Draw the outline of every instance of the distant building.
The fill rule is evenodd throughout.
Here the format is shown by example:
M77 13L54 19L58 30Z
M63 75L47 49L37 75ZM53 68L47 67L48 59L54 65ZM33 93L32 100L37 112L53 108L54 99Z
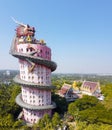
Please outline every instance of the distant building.
M6 72L7 77L8 76L10 76L10 71L8 69Z
M64 83L60 90L59 89L59 93L58 94L63 97L66 97L69 92L70 94L71 88L72 90L72 85Z
M82 83L81 80L80 82L78 80L78 83L80 83L82 84L78 84L82 86L80 87L76 86L78 85L77 83L75 80L72 85L70 84L64 83L61 88L58 92L58 95L62 96L60 97L65 97L68 102L71 101L73 101L77 99L78 98L82 98L83 95L95 96L96 98L102 101L103 99L104 101L104 97L101 93L100 87L100 83L99 82L85 81L85 79Z
M64 83L62 87L58 92L58 93L61 97L65 97L67 101L73 101L77 98L78 98L77 94L75 93L74 92L72 86L72 85L65 83Z
M3 75L10 76L10 71L8 70L7 69L4 73L3 71Z
M97 96L98 98L98 94L99 95L101 91L100 90L100 83L98 82L84 81L83 82L80 88L80 89L82 93L82 94L86 94L92 96Z

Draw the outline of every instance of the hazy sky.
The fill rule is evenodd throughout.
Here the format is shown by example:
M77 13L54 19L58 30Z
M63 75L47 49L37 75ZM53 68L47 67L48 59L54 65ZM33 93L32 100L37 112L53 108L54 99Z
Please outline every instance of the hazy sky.
M52 60L56 62L58 66L55 72L62 73L112 73L112 0L0 0L0 58L1 60L0 65L0 69L18 69L18 60L10 55L9 56L9 51L11 44L15 31L17 25L12 21L11 16L12 16L17 20L24 23L35 27L36 31L36 39L44 39L49 47L52 49Z

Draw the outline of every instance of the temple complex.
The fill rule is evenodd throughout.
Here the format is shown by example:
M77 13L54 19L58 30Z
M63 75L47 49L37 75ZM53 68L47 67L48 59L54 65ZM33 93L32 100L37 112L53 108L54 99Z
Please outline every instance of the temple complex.
M41 118L42 118L45 113L49 114L51 117L52 113L52 108L53 110L56 106L56 105L51 99L51 90L55 88L51 84L51 72L55 70L57 66L55 62L51 61L51 50L46 44L44 41L45 40L37 40L35 37L35 28L28 25L22 24L23 23L18 23L18 27L16 29L16 33L11 46L10 53L15 57L19 59L19 66L20 72L14 79L15 82L21 85L21 92L16 98L16 103L23 108L23 118L26 122L27 123L31 123L31 124L35 123Z

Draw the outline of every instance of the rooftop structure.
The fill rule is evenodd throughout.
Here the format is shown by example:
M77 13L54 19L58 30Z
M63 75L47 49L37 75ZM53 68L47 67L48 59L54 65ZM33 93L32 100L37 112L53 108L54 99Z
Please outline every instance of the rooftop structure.
M70 101L74 101L77 97L78 99L78 95L75 93L73 91L72 85L66 83L65 82L61 88L58 93L61 97L65 97L68 102Z
M23 118L27 123L31 123L31 124L35 123L41 118L42 118L45 113L49 114L51 117L52 113L52 108L53 110L56 106L56 105L51 99L51 89L54 89L54 86L51 85L51 72L55 70L57 66L55 62L51 61L51 50L46 44L44 41L45 40L39 40L35 39L35 28L28 25L27 25L17 22L19 24L17 28L16 29L16 34L14 38L11 46L10 53L15 57L19 59L19 64L20 72L14 79L15 82L21 85L21 92L16 98L16 103L22 107L23 109Z
M64 83L60 90L59 91L59 95L63 97L65 97L70 90L71 89L71 85L69 84Z
M91 95L95 95L95 93L100 93L100 86L99 82L98 82L84 81L83 82L80 89L83 94Z
M79 81L76 82L75 80L72 85L70 84L68 84L64 83L60 90L58 92L59 95L66 98L67 101L73 101L77 99L78 98L82 98L83 95L88 95L97 97L99 100L103 100L104 98L104 97L101 93L100 87L100 83L99 82L95 82L87 81L84 80L83 82Z

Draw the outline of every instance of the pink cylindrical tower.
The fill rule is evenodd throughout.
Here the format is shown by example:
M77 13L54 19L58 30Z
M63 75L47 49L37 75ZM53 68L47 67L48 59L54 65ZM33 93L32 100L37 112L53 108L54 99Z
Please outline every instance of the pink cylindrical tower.
M42 118L45 113L47 113L50 115L51 115L52 109L56 107L56 105L51 99L51 89L55 88L51 85L51 72L55 70L57 65L56 64L55 62L51 61L51 50L46 44L43 40L36 40L34 37L35 32L35 28L28 25L21 24L17 27L16 31L16 35L13 40L10 52L11 54L19 59L19 62L20 74L15 77L14 80L17 83L21 85L21 92L16 98L16 103L22 107L23 109L23 116L25 121L32 124L37 122L40 118Z

